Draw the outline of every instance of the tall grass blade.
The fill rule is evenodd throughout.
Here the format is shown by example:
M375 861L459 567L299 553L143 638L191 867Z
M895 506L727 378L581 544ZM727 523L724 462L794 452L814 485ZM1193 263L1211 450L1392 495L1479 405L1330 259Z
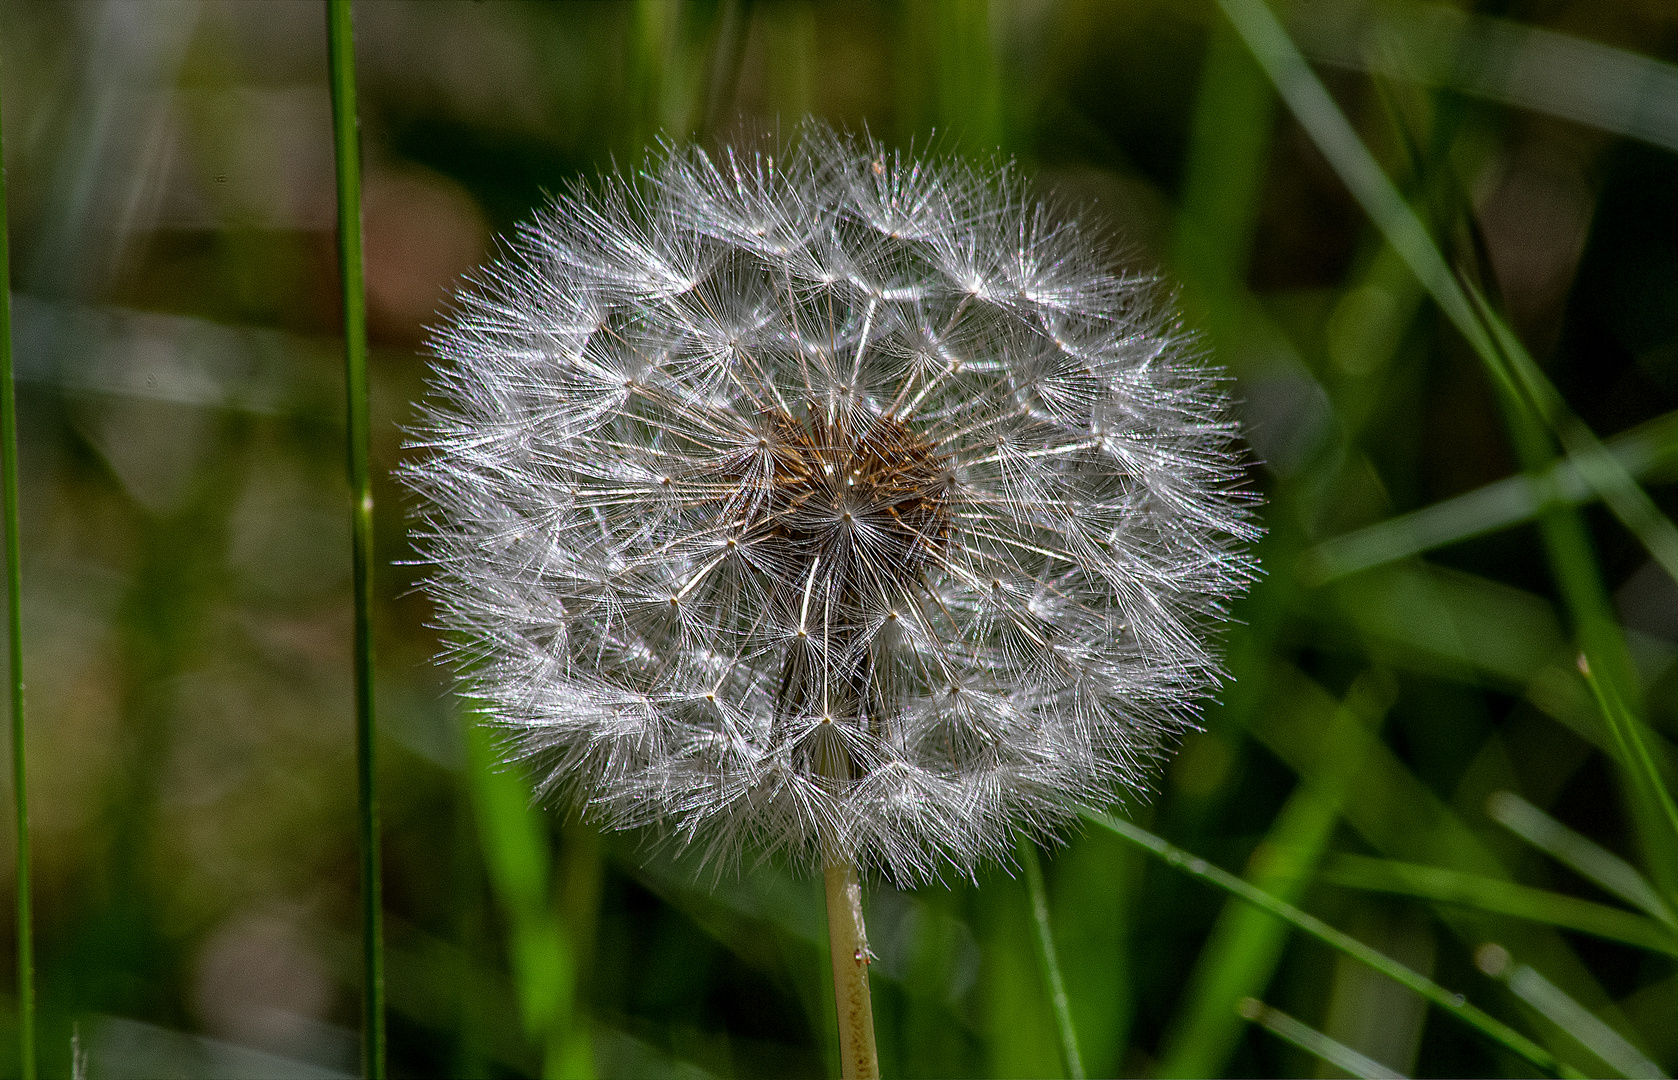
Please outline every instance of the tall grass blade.
M1402 1080L1403 1075L1377 1062L1288 1015L1248 996L1236 1005L1237 1015L1261 1025L1283 1040L1309 1053L1337 1069L1366 1080Z
M1498 791L1487 798L1488 815L1528 842L1592 881L1671 927L1678 929L1678 918L1644 875L1628 862L1559 822L1539 808L1512 792Z
M382 1080L386 1073L380 836L374 715L373 650L371 615L373 592L373 502L370 477L370 442L359 129L357 112L350 0L328 0L328 44L338 212L338 251L344 319L348 457L351 504L354 610L354 656L363 957L363 1070L369 1080Z
M1048 900L1039 856L1034 842L1022 835L1017 841L1017 852L1023 868L1032 918L1035 944L1039 965L1054 1013L1063 1056L1068 1076L1074 1080L1084 1080L1085 1075L1068 997L1058 959L1050 922Z
M553 904L548 840L539 814L532 809L530 788L515 774L497 769L492 736L481 723L467 723L469 785L490 884L508 925L509 958L526 1035L545 1048L545 1076L555 1080L593 1076L593 1059L586 1028L575 1022L578 962L573 943Z
M1521 389L1528 407L1552 431L1567 452L1577 474L1591 486L1620 521L1639 538L1658 563L1678 582L1678 526L1665 516L1625 466L1578 417L1539 368L1523 344L1472 283L1463 281L1462 286L1497 345L1497 356L1510 368L1510 381Z
M1486 944L1476 952L1476 962L1487 974L1503 980L1514 994L1579 1043L1621 1076L1632 1078L1660 1078L1666 1075L1655 1063L1617 1031L1592 1013L1530 966L1514 963L1506 949L1497 944Z
M1195 967L1182 1007L1162 1043L1158 1077L1195 1077L1222 1074L1242 1031L1231 1004L1264 992L1272 978L1285 943L1288 924L1253 906L1231 899L1220 914ZM1252 856L1246 877L1254 886L1284 901L1293 901L1306 886L1339 821L1346 786L1358 776L1363 741L1354 737L1381 717L1390 705L1391 692L1366 675L1354 683L1323 736L1322 779L1302 779Z
M1557 926L1678 958L1678 936L1670 927L1625 910L1541 889L1454 870L1343 853L1325 865L1318 880L1350 888L1393 893Z
M1428 231L1372 155L1263 0L1217 0L1308 134L1386 238L1481 358L1503 390L1554 427L1567 445L1579 447L1573 458L1582 476L1595 487L1618 517L1678 579L1678 532L1618 463L1581 424L1570 422L1558 395L1529 360L1524 365L1515 358L1525 355L1514 335L1493 313L1477 304L1449 266Z
M1100 812L1085 811L1084 818L1145 849L1181 871L1216 886L1292 924L1296 928L1385 975L1462 1020L1548 1074L1575 1078L1585 1076L1538 1044L1420 974L1298 908L1279 899L1232 874L1191 855L1131 823Z
M1640 501L1648 498L1636 485L1588 433L1572 430L1544 384L1527 376L1509 346L1514 336L1493 313L1471 296L1447 262L1425 226L1381 168L1263 0L1217 0L1220 7L1247 44L1301 124L1387 240L1480 357L1499 393L1516 451L1529 475L1547 475L1553 457L1546 428L1582 450L1571 458L1620 519L1659 560L1673 559L1669 571L1678 576L1678 540L1668 534L1672 523ZM1635 700L1637 680L1582 522L1560 498L1546 490L1542 502L1541 531L1589 667L1605 680L1607 708ZM1620 761L1630 776L1638 831L1661 886L1678 895L1678 834L1671 829L1665 810L1672 802L1657 772L1651 775L1638 759L1632 742Z
M35 1034L35 992L33 947L31 867L26 773L21 602L21 572L18 449L11 324L9 232L4 168L0 165L0 498L3 502L8 639L8 664L16 863L15 867L17 954L17 978L20 1075L26 1080L35 1080L37 1073Z
M1664 816L1674 838L1678 838L1678 807L1653 756L1641 722L1625 705L1612 684L1600 677L1590 666L1586 657L1580 656L1579 666L1594 697L1620 748L1622 759L1628 762L1647 799L1653 800Z
M1417 4L1391 8L1351 4L1318 11L1295 25L1308 51L1324 62L1456 91L1555 116L1678 152L1678 67L1634 52L1508 20L1466 13L1444 4Z
M702 136L715 134L729 119L728 113L737 100L737 91L752 21L751 0L722 0L714 18L714 43L706 77L705 91L699 103L698 131Z
M1530 522L1543 511L1546 494L1576 506L1596 499L1597 493L1580 472L1578 463L1570 458L1556 462L1539 479L1519 474L1319 543L1302 557L1300 571L1310 584L1317 585L1444 546ZM1605 447L1628 475L1642 479L1667 479L1678 465L1678 413L1670 413L1606 442Z

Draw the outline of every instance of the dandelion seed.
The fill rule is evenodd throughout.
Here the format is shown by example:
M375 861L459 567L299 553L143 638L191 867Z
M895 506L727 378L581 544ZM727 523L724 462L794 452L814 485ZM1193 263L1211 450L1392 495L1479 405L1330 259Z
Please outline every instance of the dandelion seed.
M421 538L444 625L457 634L465 679L550 797L611 826L649 829L722 864L751 852L814 868L833 850L904 883L1007 858L1017 829L1044 836L1085 807L1137 788L1220 678L1210 633L1255 572L1244 546L1254 535L1226 393L1149 280L1115 275L1083 223L1054 220L1012 173L915 158L810 125L779 155L669 148L640 176L572 190L521 230L504 260L481 271L433 342L439 364L419 460L405 475L425 502Z

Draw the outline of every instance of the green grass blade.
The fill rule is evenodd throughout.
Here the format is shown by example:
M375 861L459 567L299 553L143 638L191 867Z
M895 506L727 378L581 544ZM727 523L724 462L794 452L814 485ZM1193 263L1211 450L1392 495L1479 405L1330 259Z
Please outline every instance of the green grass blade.
M1629 863L1557 821L1542 810L1511 792L1498 790L1487 799L1488 815L1525 840L1598 885L1671 927L1678 929L1678 919L1645 876Z
M21 571L18 449L11 324L9 226L4 168L0 166L0 499L3 503L8 640L8 678L11 719L12 778L14 799L18 1022L20 1075L26 1080L35 1080L37 1073L35 1033L35 990L32 919L32 885L26 769L21 600Z
M1678 117L1664 105L1678 96L1678 66L1598 42L1504 19L1466 13L1444 4L1432 3L1380 9L1350 7L1314 12L1299 28L1309 52L1324 62L1454 90L1519 108L1541 112L1678 152Z
M1552 457L1546 425L1563 435L1568 426L1541 384L1524 375L1510 331L1464 289L1424 225L1388 178L1263 0L1217 0L1310 137L1388 241L1479 356L1496 386L1517 452L1529 476L1548 476ZM1545 490L1540 524L1552 566L1589 666L1605 681L1607 709L1635 700L1637 680L1582 522L1554 492ZM1633 809L1641 840L1661 886L1678 896L1678 839L1664 810L1673 803L1657 770L1651 774L1637 757L1635 743L1627 742L1628 753L1619 760L1632 779ZM1658 512L1637 512L1637 499L1629 493L1606 452L1572 455L1579 467L1621 519L1659 559L1677 545L1661 526L1671 526ZM1567 431L1564 438L1587 450L1591 446L1578 431Z
M1054 1013L1067 1075L1074 1080L1084 1080L1085 1075L1069 1002L1059 963L1050 923L1048 900L1039 856L1034 842L1022 835L1017 842L1017 852L1023 868L1031 912L1038 961Z
M1393 979L1463 1021L1543 1071L1556 1076L1580 1077L1584 1075L1517 1031L1416 972L1294 906L1280 900L1236 876L1191 855L1131 823L1097 812L1085 811L1084 818L1140 846L1181 871L1216 886L1285 921L1304 932Z
M1541 513L1546 492L1576 506L1597 498L1597 492L1581 473L1576 459L1566 459L1557 462L1538 480L1521 473L1465 493L1322 542L1307 551L1300 564L1300 574L1313 586L1459 542L1529 522ZM1605 449L1629 476L1640 478L1664 478L1678 466L1678 413L1670 413L1606 442Z
M1051 893L1051 913L1080 1052L1087 1075L1116 1076L1122 1070L1137 1004L1138 956L1134 934L1139 896L1136 879L1146 864L1143 854L1106 832L1085 830L1056 855Z
M1565 444L1579 448L1573 457L1581 475L1594 486L1622 521L1669 570L1678 579L1678 529L1657 510L1647 495L1583 425L1570 420L1560 399L1501 320L1477 304L1453 273L1427 229L1384 172L1263 0L1219 0L1219 4L1310 136L1392 246L1479 355L1507 395L1524 403L1555 428Z
M544 1046L546 1078L588 1077L594 1070L586 1029L575 1022L578 963L570 933L555 912L551 897L551 863L547 836L540 814L532 809L530 788L515 773L497 768L492 733L480 723L467 724L469 785L490 884L509 927L509 958L526 1036Z
M1678 527L1661 512L1648 494L1620 461L1571 409L1518 338L1471 283L1462 284L1498 346L1498 356L1510 367L1511 380L1520 388L1529 407L1560 440L1576 472L1598 494L1617 518L1643 542L1649 553L1678 582Z
M1217 0L1221 9L1240 35L1291 110L1346 185L1382 231L1388 241L1475 349L1485 356L1496 351L1493 343L1432 239L1310 68L1279 22L1261 0Z
M354 608L354 663L356 698L356 732L362 896L363 976L363 1069L369 1080L382 1080L386 1072L380 832L375 740L372 625L373 573L373 501L370 476L370 443L359 128L357 112L350 0L328 0L328 43L338 210L338 251L343 303L347 405L348 468L351 494Z
M1505 981L1511 991L1622 1077L1659 1078L1665 1075L1655 1063L1617 1031L1585 1008L1529 965L1512 963L1510 955L1501 945L1487 944L1477 951L1476 962L1487 974Z
M1186 298L1219 341L1230 340L1240 319L1239 294L1251 251L1268 148L1274 124L1275 98L1264 75L1237 37L1224 26L1218 24L1210 30L1191 128L1185 180L1174 223L1172 262L1188 293Z
M1184 1002L1163 1041L1156 1073L1159 1077L1194 1077L1222 1074L1240 1036L1241 1025L1231 1010L1235 1002L1265 992L1284 947L1287 924L1248 904L1231 899L1220 914L1195 967ZM1339 821L1344 789L1357 775L1361 746L1345 729L1350 724L1362 729L1384 713L1390 701L1375 700L1382 693L1368 677L1357 681L1335 714L1324 740L1323 782L1301 781L1255 851L1246 877L1254 886L1290 903L1306 886Z
M1448 869L1356 855L1339 855L1326 864L1317 880L1350 888L1393 893L1548 924L1678 957L1678 936L1672 929L1641 915L1546 890Z
M1402 1080L1403 1074L1396 1072L1286 1014L1248 996L1236 1005L1236 1014L1245 1019L1259 1024L1280 1038L1316 1057L1337 1069L1366 1080Z
M1664 817L1673 837L1678 838L1678 807L1652 754L1640 720L1628 710L1611 683L1596 674L1583 655L1580 659L1580 669L1600 709L1620 747L1622 759L1631 764L1634 777L1643 789L1645 799L1654 802Z

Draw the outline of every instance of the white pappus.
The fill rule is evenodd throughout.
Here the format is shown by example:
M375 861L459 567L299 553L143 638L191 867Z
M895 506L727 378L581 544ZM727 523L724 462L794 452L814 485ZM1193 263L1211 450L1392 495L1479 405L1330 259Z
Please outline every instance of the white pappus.
M1014 170L908 155L810 123L775 152L665 148L639 176L573 188L520 230L501 260L478 272L431 343L439 363L406 481L421 497L420 548L434 568L429 584L468 687L548 797L611 827L642 828L724 865L749 852L813 868L838 851L905 884L1007 855L1017 828L1041 836L1126 788L1136 789L1220 679L1214 630L1256 570L1245 548L1256 533L1228 396L1155 283L1110 270L1111 250L1078 218L1060 220L1029 197Z

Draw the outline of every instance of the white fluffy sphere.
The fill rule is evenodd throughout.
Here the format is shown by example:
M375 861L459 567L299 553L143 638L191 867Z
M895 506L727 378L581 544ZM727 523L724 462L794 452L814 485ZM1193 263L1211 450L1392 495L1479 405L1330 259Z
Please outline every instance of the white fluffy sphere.
M783 852L807 866L837 851L906 883L1005 854L1017 828L1040 834L1146 780L1148 766L1196 714L1220 673L1208 636L1255 571L1244 549L1254 533L1227 396L1152 283L1109 270L1110 253L1079 220L1057 221L1009 172L904 156L812 124L778 154L669 149L635 179L612 177L554 201L465 292L433 344L440 363L416 462L405 474L424 502L421 538L443 624L456 635L465 682L550 796L612 827L645 828L721 862Z

